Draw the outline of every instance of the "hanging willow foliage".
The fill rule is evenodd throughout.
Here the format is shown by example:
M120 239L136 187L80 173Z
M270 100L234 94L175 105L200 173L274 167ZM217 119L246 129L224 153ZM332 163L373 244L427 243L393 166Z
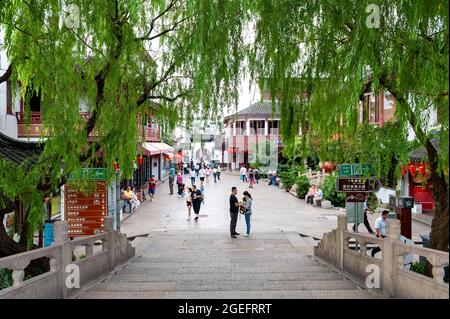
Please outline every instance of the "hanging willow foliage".
M239 82L243 74L249 73L252 79L271 91L273 99L280 98L281 130L284 143L290 144L298 132L299 127L327 142L333 135L352 137L358 125L356 108L363 92L369 88L376 92L387 89L397 100L396 117L403 125L409 122L422 145L427 145L428 137L425 132L426 111L432 101L439 114L441 150L438 155L429 148L438 172L448 169L448 1L358 0L329 1L293 0L169 0L136 1L116 0L74 0L69 2L61 0L40 0L30 1L4 0L0 3L0 22L5 34L4 45L12 65L11 83L21 82L17 89L25 97L28 90L42 93L42 108L43 123L49 136L39 163L23 177L34 186L33 191L44 193L64 182L70 172L95 163L95 152L100 149L104 152L103 164L111 170L116 159L125 173L130 174L136 156L139 114L151 113L169 129L181 121L191 123L195 115L216 118L224 107L237 105ZM379 9L380 27L367 26L374 4ZM21 198L25 188L18 184L8 198ZM79 113L81 103L88 113L87 121ZM0 193L7 192L2 185ZM88 137L93 133L98 139Z

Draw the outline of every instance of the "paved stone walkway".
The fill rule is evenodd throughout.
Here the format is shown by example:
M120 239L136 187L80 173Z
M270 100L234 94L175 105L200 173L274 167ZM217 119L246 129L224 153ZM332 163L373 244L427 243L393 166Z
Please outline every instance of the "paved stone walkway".
M222 182L206 184L205 203L201 209L198 223L186 220L186 208L184 199L168 194L168 185L159 188L154 202L145 202L140 210L123 223L121 230L130 237L137 236L133 243L136 247L136 257L125 266L82 294L79 298L373 298L377 297L373 292L366 290L334 269L321 264L312 256L314 237L322 238L323 233L336 227L336 210L314 208L280 189L260 183L251 190L236 177L223 174ZM230 190L233 185L238 187L239 194L248 189L254 199L251 237L231 239L229 235L229 224L228 201ZM237 232L244 233L245 219L239 218ZM303 238L299 233L309 236Z

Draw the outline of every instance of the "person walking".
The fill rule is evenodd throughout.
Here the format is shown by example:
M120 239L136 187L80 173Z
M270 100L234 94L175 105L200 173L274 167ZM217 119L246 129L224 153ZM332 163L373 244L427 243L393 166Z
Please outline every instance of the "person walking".
M220 164L219 166L218 164L217 171L217 179L220 180L221 180L220 177L222 169Z
M252 206L252 200L253 202L251 195L248 191L244 191L243 195L244 195L246 200L243 202L243 206L245 210L246 231L246 235L245 233L244 236L249 237L250 235L251 222Z
M195 169L191 169L190 173L191 185L191 186L195 185L197 173L196 173Z
M156 190L157 183L156 179L154 175L151 175L151 177L149 181L148 193L150 197L150 200L153 201Z
M386 235L387 225L386 220L389 213L389 211L385 210L383 210L380 217L377 218L375 222L376 237L381 238L386 238L387 234ZM381 251L381 249L378 245L377 247L373 248L371 252L371 256L375 258L375 254Z
M172 175L172 171L169 176L169 187L170 195L173 195L173 191L174 181L175 178L173 173Z
M194 211L196 217L194 219L197 223L200 210L201 204L203 200L203 195L199 189L197 189L196 185L193 185L192 188L191 199L192 197L192 204Z
M204 167L202 166L199 171L198 175L200 179L200 182L203 183L205 181L206 171Z
M368 205L368 196L365 196L364 207L364 222L363 222L366 228L371 235L375 234L374 233L372 229L368 220L367 213L368 212L372 213ZM356 232L358 226L359 228L359 222L358 225L355 223L353 227L353 231Z
M247 174L247 170L245 166L243 165L240 169L240 179L245 183L247 178L246 176Z
M183 176L181 171L180 170L177 174L177 178L178 194L181 198L182 197L183 189L184 189Z
M197 162L195 165L196 178L197 176L198 178L199 174L200 166Z
M187 222L188 221L190 221L191 217L192 203L192 199L191 195L193 191L192 188L186 188L187 191L186 204L188 212Z
M211 173L211 168L208 166L207 166L205 171L205 175L206 183L209 183L209 181Z
M240 234L236 232L236 227L239 211L240 204L239 201L236 196L237 192L237 188L232 186L231 193L229 200L230 208L229 207L230 213L230 232L231 238L238 238L235 236L240 235Z
M248 173L249 188L253 188L254 182L254 172L252 168L251 167Z
M212 171L214 180L214 183L217 183L217 167L213 167Z
M254 168L254 170L253 171L256 183L259 184L259 180L260 176L259 170L258 168Z

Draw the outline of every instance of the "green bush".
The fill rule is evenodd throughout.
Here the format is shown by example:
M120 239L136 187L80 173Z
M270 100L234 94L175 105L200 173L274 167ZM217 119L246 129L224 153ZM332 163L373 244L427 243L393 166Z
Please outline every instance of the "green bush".
M303 199L304 199L309 190L310 186L308 178L304 175L300 175L302 176L298 176L295 183L297 187L296 188L297 197Z
M336 181L337 177L335 176L330 175L325 178L325 179L322 186L323 195L324 199L329 200L332 204L332 205L336 207L340 207L344 208L345 206L345 194L341 192L337 192L336 189Z
M0 290L12 286L13 282L12 275L12 271L7 269L0 269Z
M425 263L415 262L414 261L411 265L411 271L413 271L420 274L424 274L425 272Z
M279 176L285 188L288 189L292 188L295 182L297 174L297 170L288 170L280 172Z

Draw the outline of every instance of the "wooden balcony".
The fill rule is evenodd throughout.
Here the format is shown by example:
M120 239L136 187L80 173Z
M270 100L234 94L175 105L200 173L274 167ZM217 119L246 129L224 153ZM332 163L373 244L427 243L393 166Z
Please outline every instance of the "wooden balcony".
M159 128L146 128L145 133L145 140L148 142L159 142L160 140L160 132Z
M42 121L41 112L30 112L29 117L29 122L27 119L25 112L16 112L16 116L18 125L18 138L38 138L42 136L47 136L47 132L43 128ZM80 115L87 121L89 117L89 112L80 112ZM94 133L90 135L95 135Z

